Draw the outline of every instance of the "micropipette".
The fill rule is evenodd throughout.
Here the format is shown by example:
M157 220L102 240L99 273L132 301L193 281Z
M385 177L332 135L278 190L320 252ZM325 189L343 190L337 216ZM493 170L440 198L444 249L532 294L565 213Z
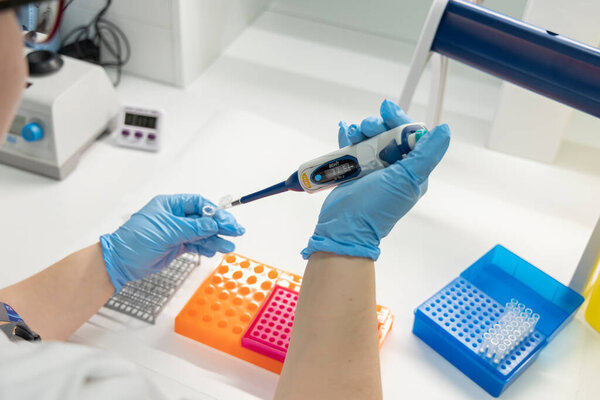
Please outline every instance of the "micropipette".
M330 188L349 181L360 178L370 173L386 167L405 157L413 149L417 141L428 131L423 123L408 123L400 126L358 143L338 150L304 163L287 180L236 200L220 201L220 208L228 208L253 201L287 191L304 191L311 193Z

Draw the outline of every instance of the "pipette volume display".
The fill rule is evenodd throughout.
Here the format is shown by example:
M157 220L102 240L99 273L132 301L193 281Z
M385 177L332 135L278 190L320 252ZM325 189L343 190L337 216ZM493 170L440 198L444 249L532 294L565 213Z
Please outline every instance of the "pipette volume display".
M221 208L227 208L246 203L276 194L288 191L303 191L311 193L330 188L351 180L357 179L378 170L386 167L406 157L409 152L415 147L417 141L428 132L423 123L411 123L402 125L356 144L338 150L304 163L284 181L262 190L242 197L234 201L229 197L225 203L220 203Z

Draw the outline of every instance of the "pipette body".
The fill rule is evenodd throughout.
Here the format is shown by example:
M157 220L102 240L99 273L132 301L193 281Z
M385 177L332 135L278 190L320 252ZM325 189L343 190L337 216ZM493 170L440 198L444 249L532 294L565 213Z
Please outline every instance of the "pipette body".
M334 187L342 183L357 179L390 165L406 157L427 130L424 124L420 122L405 124L358 143L327 154L304 163L284 181L254 193L242 197L234 201L227 201L221 204L221 208L227 208L247 203L263 198L287 191L303 191L311 193Z

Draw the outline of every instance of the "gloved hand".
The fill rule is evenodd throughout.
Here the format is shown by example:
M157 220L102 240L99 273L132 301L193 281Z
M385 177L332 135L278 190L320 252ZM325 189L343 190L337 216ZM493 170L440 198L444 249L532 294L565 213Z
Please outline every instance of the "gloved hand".
M436 127L421 138L406 158L357 180L340 185L329 194L322 206L317 225L308 245L302 252L303 258L308 259L313 252L321 251L339 254L377 259L380 253L379 246L380 242L391 230L399 219L406 214L426 191L428 176L444 156L450 141L450 131L448 125L444 124ZM362 121L359 127L355 125L348 126L344 121L340 123L339 138L340 148L354 144L400 125L413 121L394 103L386 99L382 104L380 110L381 117L370 117Z
M173 259L186 252L194 252L207 256L213 256L216 252L227 253L234 250L234 244L217 235L236 236L242 235L245 231L230 213L221 209L212 217L202 216L202 208L206 205L215 205L199 195L181 194L179 195L161 195L154 198L114 233L102 235L100 239L104 261L111 281L118 292L127 281L141 279L166 267Z

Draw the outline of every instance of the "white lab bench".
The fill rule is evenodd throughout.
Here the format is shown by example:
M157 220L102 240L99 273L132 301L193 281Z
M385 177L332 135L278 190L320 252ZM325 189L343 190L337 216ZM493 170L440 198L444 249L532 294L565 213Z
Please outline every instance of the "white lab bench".
M163 150L157 154L115 147L106 137L91 146L69 179L59 182L0 165L1 249L2 264L1 287L18 281L111 231L158 193L195 192L216 200L226 194L242 195L285 179L303 160L333 149L337 139L337 122L341 119L355 122L377 112L382 98L398 96L412 48L400 43L267 12L186 91L125 75L118 90L122 103L164 109L165 119ZM598 153L565 147L556 163L549 166L490 151L484 147L496 103L497 85L490 78L474 79L459 68L450 78L444 117L454 131L450 151L430 179L429 192L383 242L381 259L376 263L378 303L392 308L396 323L381 351L384 398L455 399L479 399L491 397L411 333L414 309L498 242L561 281L567 284L600 212L600 173ZM202 259L202 266L194 272L152 326L104 310L84 325L70 340L107 349L139 364L170 398L267 399L273 396L278 376L173 333L173 320L195 289L218 263L218 259ZM600 393L600 337L578 316L542 353L537 361L502 395L502 399L593 399ZM305 264L298 255L312 232L324 194L286 193L232 210L248 232L236 241L238 253L301 274ZM427 88L420 88L411 115L422 117Z

